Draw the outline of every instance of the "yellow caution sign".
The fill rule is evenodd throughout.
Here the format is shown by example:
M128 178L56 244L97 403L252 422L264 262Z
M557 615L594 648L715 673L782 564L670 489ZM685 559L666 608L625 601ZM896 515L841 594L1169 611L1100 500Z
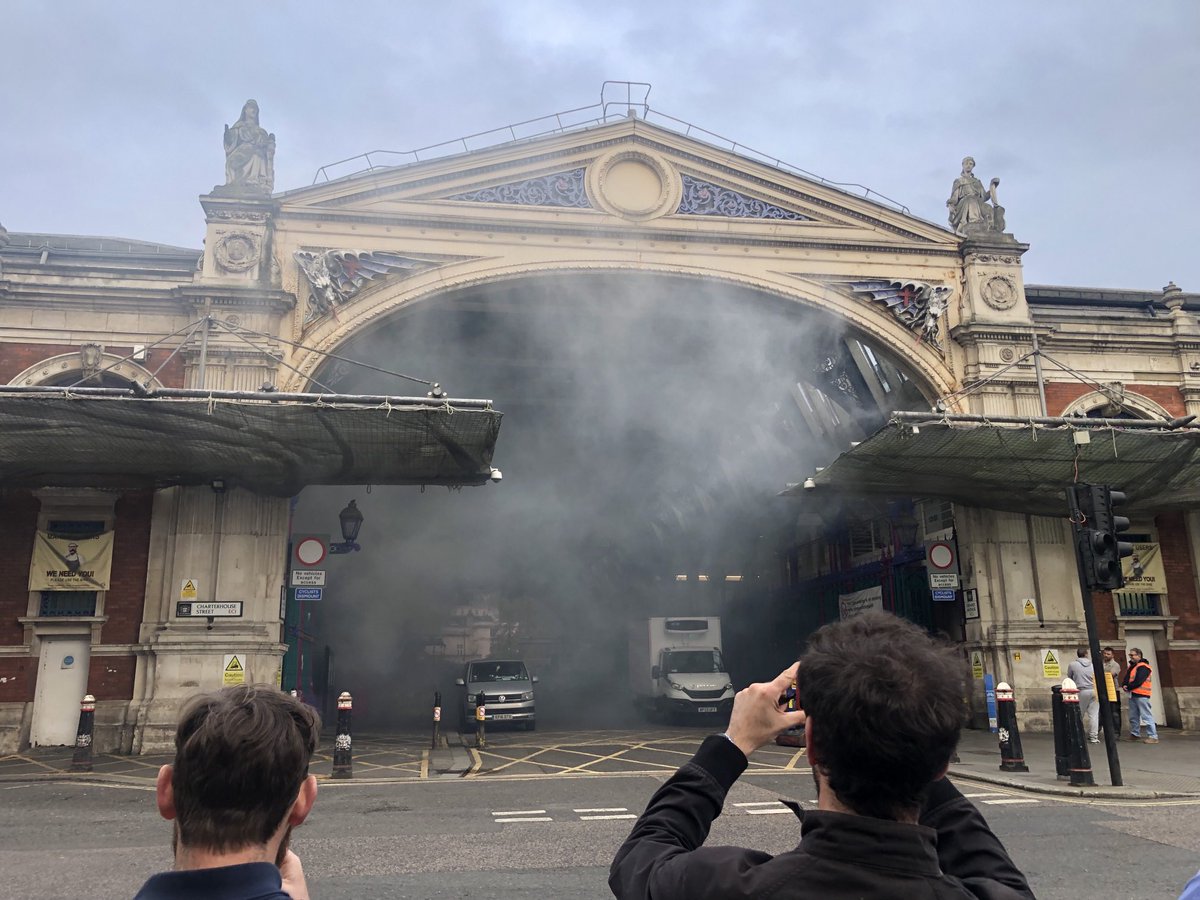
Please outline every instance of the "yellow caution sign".
M1036 618L1038 613L1036 605L1032 597L1024 600L1023 611L1023 615L1027 618Z
M971 663L972 675L974 679L982 680L984 677L984 661L982 651L974 649L971 653Z
M223 686L229 686L243 684L245 683L245 668L240 654L228 654L224 656L223 679Z
M1043 677L1057 680L1062 678L1061 665L1056 651L1052 649L1047 649L1042 652Z
M1106 687L1107 699L1114 704L1117 700L1117 697L1114 677L1112 673L1105 671L1104 676Z
M180 597L180 601L195 601L198 597L198 587L195 579L184 579L181 584Z

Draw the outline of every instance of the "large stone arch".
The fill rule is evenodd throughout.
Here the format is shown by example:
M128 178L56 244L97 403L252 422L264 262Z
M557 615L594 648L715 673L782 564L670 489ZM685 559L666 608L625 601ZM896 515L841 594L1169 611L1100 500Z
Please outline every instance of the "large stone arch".
M843 322L852 332L885 349L910 371L923 394L932 399L951 393L958 385L949 353L915 342L913 333L879 306L851 300L819 283L780 275L763 275L694 264L666 264L615 258L589 259L557 259L538 265L491 260L476 260L450 268L438 268L402 280L383 283L360 294L353 303L303 332L302 347L294 349L288 363L294 368L285 381L283 390L310 390L318 368L328 354L404 309L435 300L452 292L491 283L576 274L611 274L623 272L681 277L734 285L795 303Z
M64 379L81 380L85 378L79 353L58 354L42 360L14 376L9 383L15 386L35 386L61 383ZM163 383L152 373L142 366L124 357L102 351L99 355L98 369L104 373L129 382L137 381L152 390L164 387ZM85 382L83 386L97 386L91 382Z

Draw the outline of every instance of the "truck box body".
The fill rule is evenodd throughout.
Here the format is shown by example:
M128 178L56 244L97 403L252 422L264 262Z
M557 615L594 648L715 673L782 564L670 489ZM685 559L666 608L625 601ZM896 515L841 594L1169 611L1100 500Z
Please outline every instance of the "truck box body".
M732 707L733 692L722 654L721 626L719 617L691 616L653 617L634 624L630 635L630 680L636 703L645 710L666 717L694 714L725 714Z

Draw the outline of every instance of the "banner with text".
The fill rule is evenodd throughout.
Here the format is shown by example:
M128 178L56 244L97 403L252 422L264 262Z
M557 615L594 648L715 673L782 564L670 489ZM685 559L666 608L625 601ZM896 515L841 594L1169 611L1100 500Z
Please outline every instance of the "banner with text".
M89 537L65 538L39 530L35 539L29 574L29 591L74 591L109 590L114 535L112 531Z
M845 620L872 609L883 610L882 591L881 585L869 588L852 593L839 595L839 607L840 619Z
M1167 593L1165 574L1159 543L1139 543L1133 543L1133 554L1121 560L1122 569L1126 585L1114 593L1130 593L1163 594Z

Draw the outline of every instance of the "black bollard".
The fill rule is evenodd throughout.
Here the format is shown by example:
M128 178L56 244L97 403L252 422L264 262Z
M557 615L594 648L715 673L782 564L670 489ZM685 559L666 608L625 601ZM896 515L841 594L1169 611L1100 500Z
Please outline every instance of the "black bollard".
M352 741L351 732L352 698L349 692L341 692L336 703L338 712L334 748L332 774L332 778L352 778Z
M93 742L95 699L93 695L87 694L82 698L80 706L80 714L74 751L70 768L70 772L93 772Z
M1066 728L1061 685L1055 685L1051 687L1052 697L1052 723L1053 729L1056 776L1061 780L1069 779L1069 764L1067 751Z
M1011 686L1005 682L1001 682L996 689L998 731L1001 760L1000 770L1014 772L1028 772L1029 769L1024 760L1015 707L1014 695Z
M1079 692L1074 680L1067 678L1062 685L1062 695L1066 727L1067 747L1069 767L1069 781L1071 785L1095 785L1086 739L1086 733L1079 704Z
M433 729L432 734L431 749L438 749L440 742L440 726L442 710L441 705L441 696L440 692L435 692L435 696L433 712Z
M475 712L476 726L476 748L485 750L486 746L485 720L486 712L485 708L486 704L484 692L481 692L476 695L476 708Z

